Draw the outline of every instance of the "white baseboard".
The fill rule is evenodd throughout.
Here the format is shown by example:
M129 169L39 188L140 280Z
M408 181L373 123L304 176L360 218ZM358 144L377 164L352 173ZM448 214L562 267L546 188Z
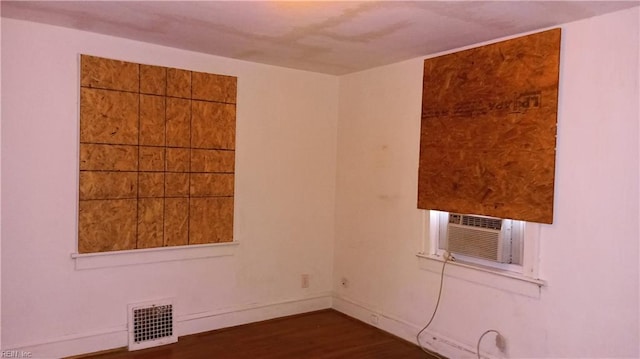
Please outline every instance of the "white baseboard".
M416 335L422 328L415 325L404 320L378 310L372 309L370 305L344 297L338 296L334 294L333 303L333 309L354 318L369 324L412 343L416 343ZM461 343L430 330L426 330L421 336L421 342L426 348L443 356L448 358L465 359L477 359L476 349L471 346ZM494 359L496 358L485 353L481 353L481 357L487 359ZM378 322L377 324L372 323L372 315L377 316Z
M327 292L308 297L256 305L238 306L221 310L180 316L176 318L176 329L178 336L182 336L291 315L331 308L349 316L370 324L410 342L415 343L415 335L421 328L404 320L379 310L372 309L371 305ZM85 333L60 337L37 343L26 344L3 350L31 353L31 359L50 359L101 351L127 346L128 342L127 325L124 325L90 333ZM421 337L422 343L426 348L449 358L476 359L475 348L469 345L463 344L432 331L426 330ZM378 324L371 323L372 315L377 315ZM482 358L495 359L495 357L482 353Z
M9 349L3 347L2 352L10 351L28 353L30 356L21 356L36 359L51 359L112 349L126 346L128 341L128 334L126 325L115 327L110 329L81 334L64 336L50 339L42 342L25 344L13 347Z
M222 328L234 326L302 313L331 308L332 304L332 298L331 293L324 293L312 297L271 303L219 311L201 313L179 317L177 319L177 327L178 335L181 336L204 332Z
M328 292L308 297L256 305L238 306L221 310L180 316L176 318L176 329L178 336L183 336L233 326L296 314L331 308L332 304L332 293ZM128 335L126 323L121 326L94 332L60 337L36 343L30 343L1 349L5 351L31 353L30 359L52 359L125 347L128 345Z

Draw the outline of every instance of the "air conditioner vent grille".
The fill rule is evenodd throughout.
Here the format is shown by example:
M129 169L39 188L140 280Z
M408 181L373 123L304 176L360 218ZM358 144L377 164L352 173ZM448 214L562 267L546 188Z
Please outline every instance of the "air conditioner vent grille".
M499 232L486 231L482 230L475 230L469 227L449 226L449 236L448 240L449 246L448 250L454 253L458 253L470 256L492 260L498 260L498 250Z
M478 216L465 215L455 214L449 214L449 223L455 224L459 224L467 226L497 230L501 230L502 226L502 219L496 218L490 218Z

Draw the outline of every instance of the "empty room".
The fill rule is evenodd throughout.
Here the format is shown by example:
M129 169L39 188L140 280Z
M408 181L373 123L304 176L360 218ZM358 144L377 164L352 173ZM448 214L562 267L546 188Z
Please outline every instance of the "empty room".
M640 1L2 1L0 5L0 358L8 358L540 358L639 358L640 350Z

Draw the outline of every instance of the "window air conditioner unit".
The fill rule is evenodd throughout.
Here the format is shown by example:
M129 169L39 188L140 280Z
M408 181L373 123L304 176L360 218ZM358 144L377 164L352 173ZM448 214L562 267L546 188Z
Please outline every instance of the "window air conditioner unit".
M483 216L449 213L446 238L447 242L446 248L449 252L466 256L495 261L502 263L511 263L511 234L512 220L504 219Z

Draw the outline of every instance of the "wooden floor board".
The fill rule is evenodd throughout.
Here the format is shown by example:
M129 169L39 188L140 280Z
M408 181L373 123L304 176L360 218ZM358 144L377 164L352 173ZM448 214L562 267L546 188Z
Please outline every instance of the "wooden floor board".
M392 358L413 359L435 359L422 351L419 347L336 311L330 309L234 327L182 337L174 344L131 352L125 350L84 356L82 358L111 359L195 359L210 358L249 359L301 359L305 358L326 359L348 358L353 359L388 359Z

